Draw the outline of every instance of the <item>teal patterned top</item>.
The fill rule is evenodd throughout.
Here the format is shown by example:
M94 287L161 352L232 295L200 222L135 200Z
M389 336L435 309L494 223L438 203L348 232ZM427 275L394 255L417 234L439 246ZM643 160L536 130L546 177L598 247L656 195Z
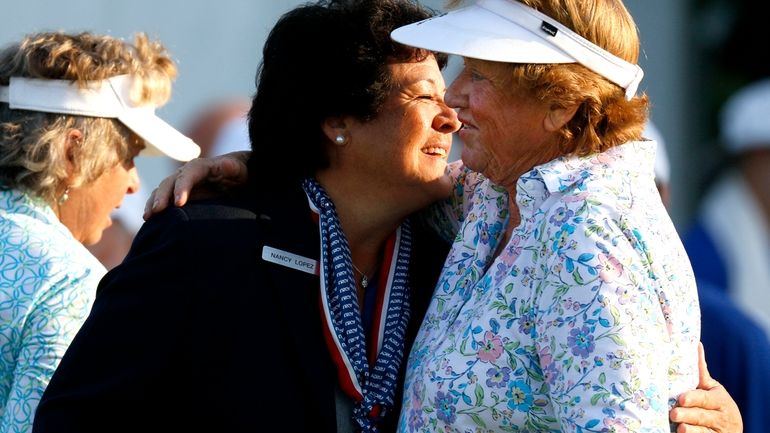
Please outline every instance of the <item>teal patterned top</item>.
M515 199L522 219L506 245L499 245L508 223L508 193L479 174L454 164L449 173L456 182L453 198L436 208L432 221L446 234L457 232L430 306L409 356L399 432L515 432L526 433L634 432L661 433L669 431L668 411L678 395L698 384L697 352L700 318L696 286L689 261L657 191L653 178L654 142L631 142L588 157L563 157L536 167L518 179Z
M0 191L0 432L6 433L31 431L34 412L42 395L65 351L86 318L92 304L98 282L106 270L57 218L53 211L45 202L15 190Z

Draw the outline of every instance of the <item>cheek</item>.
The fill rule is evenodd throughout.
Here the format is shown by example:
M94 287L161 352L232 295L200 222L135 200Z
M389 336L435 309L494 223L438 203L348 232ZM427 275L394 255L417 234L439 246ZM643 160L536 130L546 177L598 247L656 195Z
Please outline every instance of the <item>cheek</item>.
M393 156L399 159L410 159L414 157L426 143L429 137L431 125L419 116L406 114L400 122L389 131L389 137L388 144Z
M423 136L431 130L431 124L430 119L432 119L427 110L421 110L417 108L413 108L413 109L404 113L399 119L397 128L401 134L408 131L413 136Z
M486 150L480 144L475 144L471 145L465 145L461 152L461 158L466 166L472 170L479 172L484 172L488 164L489 156Z
M112 189L113 189L112 195L117 198L121 199L126 193L128 186L128 177L124 177L119 180L121 181L115 184Z
M485 112L479 123L482 145L492 154L509 153L511 144L517 144L520 140L517 138L522 131L526 131L537 127L533 123L521 118L511 111L510 107L498 106L493 106Z
M474 118L477 127L484 136L495 136L500 135L501 129L505 128L505 122L502 122L502 117L499 112L500 108L488 107L483 107Z
M121 197L125 195L132 180L132 172L124 169L120 167L114 176L114 181L111 186L112 191L112 195L117 197Z
M127 191L129 180L128 173L124 170L120 170L111 173L109 178L105 180L100 191L97 204L102 211L107 213L111 212L113 208L121 203Z

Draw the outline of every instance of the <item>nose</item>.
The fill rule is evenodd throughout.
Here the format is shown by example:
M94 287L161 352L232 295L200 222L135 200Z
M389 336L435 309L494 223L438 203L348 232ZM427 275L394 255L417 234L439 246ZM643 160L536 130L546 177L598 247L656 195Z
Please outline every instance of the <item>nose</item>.
M133 167L129 170L128 175L129 175L127 189L127 194L131 194L135 193L139 191L140 185L140 181L137 168Z
M440 113L434 118L433 125L434 129L440 132L449 134L453 133L459 129L462 126L457 117L457 113L446 104L442 103L442 108Z
M463 91L463 86L465 85L468 73L464 68L451 84L447 90L445 96L446 104L455 109L463 108L467 106L467 97Z

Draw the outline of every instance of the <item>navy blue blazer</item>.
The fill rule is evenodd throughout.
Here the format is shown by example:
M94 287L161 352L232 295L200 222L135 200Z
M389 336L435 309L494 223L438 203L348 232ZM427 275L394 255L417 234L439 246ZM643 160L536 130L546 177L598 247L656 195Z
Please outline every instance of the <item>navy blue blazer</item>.
M335 390L336 372L322 335L318 276L261 260L264 245L318 260L319 240L317 224L312 220L304 193L298 185L256 201L250 193L216 202L196 203L162 212L143 225L125 261L106 275L99 286L92 312L66 353L39 405L33 431L37 433L140 432L258 432L277 425L282 432L336 432ZM414 228L411 272L412 312L407 349L411 345L422 318L446 254L446 246L428 231ZM398 408L387 418L384 431L394 430L398 415Z

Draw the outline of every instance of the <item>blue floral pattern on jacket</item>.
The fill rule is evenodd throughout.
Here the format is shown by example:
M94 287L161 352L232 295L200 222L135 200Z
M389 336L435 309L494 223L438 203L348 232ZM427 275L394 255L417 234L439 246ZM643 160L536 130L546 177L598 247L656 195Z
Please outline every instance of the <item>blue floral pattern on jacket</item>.
M0 191L0 433L31 432L34 414L40 399L66 349L86 318L92 304L98 282L105 272L104 268L58 219L52 210L46 203L15 190Z
M433 209L432 221L446 234L456 232L454 242L408 362L404 401L399 428L403 432L627 432L669 432L668 411L679 394L698 385L697 352L700 321L697 293L689 261L657 191L653 177L654 142L631 142L590 157L563 157L536 167L518 180L516 201L522 218L507 244L499 246L508 220L508 193L482 176L455 163L450 171L456 183L454 197Z

